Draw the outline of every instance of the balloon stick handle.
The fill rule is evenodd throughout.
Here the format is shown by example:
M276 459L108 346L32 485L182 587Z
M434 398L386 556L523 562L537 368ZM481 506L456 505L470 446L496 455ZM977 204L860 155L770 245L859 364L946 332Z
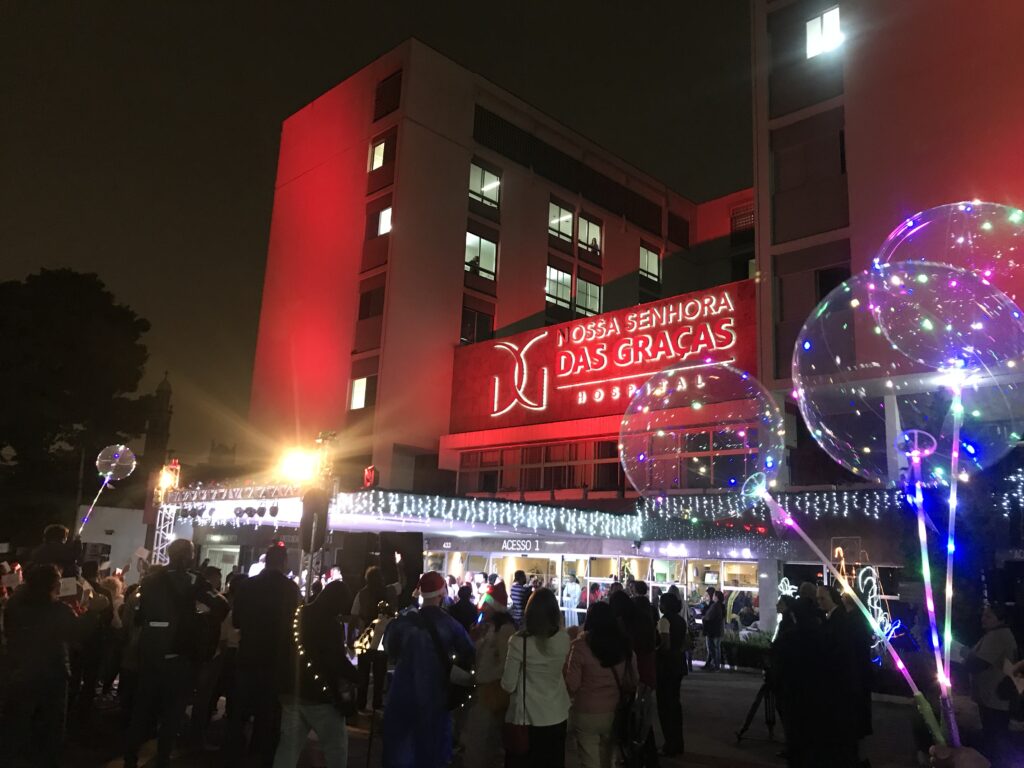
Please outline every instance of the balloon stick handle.
M96 494L85 515L84 515L77 534L80 538L85 526L88 522L99 499L103 491L108 485L111 478L109 474L103 476L103 481Z

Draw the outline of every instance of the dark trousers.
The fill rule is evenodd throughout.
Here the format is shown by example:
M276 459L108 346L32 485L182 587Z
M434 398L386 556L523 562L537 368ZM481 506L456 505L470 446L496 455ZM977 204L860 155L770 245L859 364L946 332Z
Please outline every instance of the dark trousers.
M506 755L506 768L565 768L565 746L567 727L567 721L551 726L529 726L529 749L527 754L516 756Z
M243 764L246 747L244 726L251 716L253 721L252 736L248 751L258 755L258 765L268 768L272 765L279 738L281 721L281 706L272 671L248 666L237 666L233 697L229 700L227 730L224 747L225 765L236 766Z
M160 661L144 662L140 667L125 751L125 767L130 768L136 767L139 750L151 732L154 722L157 726L157 767L162 768L170 765L171 754L185 717L185 713L194 682L194 665L189 659L181 656Z
M14 758L12 766L37 766L41 768L57 768L60 764L60 756L65 736L68 684L66 680L62 679L46 681L35 680L11 684L6 692L5 725L5 744L1 751Z
M981 750L993 763L993 768L1002 768L1005 764L1009 731L1009 711L998 710L978 705L982 728L983 744Z
M378 709L382 707L388 660L386 653L379 651L369 651L358 656L358 691L357 702L359 709L365 709L367 703L369 683L371 672L373 677L373 709Z
M680 754L684 751L683 716L680 695L682 675L666 674L659 678L656 693L659 719L665 740L664 751L667 755Z
M192 739L197 746L201 746L218 700L217 686L221 675L222 657L219 655L200 664L197 671L195 691L193 699L191 717Z

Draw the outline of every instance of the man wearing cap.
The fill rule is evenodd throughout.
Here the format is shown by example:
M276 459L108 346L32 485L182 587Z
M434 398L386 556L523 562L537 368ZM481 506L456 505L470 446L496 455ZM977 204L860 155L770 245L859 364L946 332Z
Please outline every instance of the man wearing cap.
M244 724L249 717L253 718L253 750L259 755L259 766L272 766L280 729L281 709L279 695L290 687L293 670L289 662L292 645L292 625L300 598L299 587L285 575L288 564L288 554L284 544L279 542L269 547L264 558L264 570L240 585L232 606L232 622L239 631L239 644L236 665L236 684L229 713L224 752L228 766L240 764L245 752Z
M408 611L389 624L384 636L384 649L396 663L384 711L384 768L440 768L449 764L452 757L452 719L448 707L448 688L452 664L469 669L474 656L474 647L465 629L440 608L448 590L444 578L436 571L421 575L418 585L421 609Z

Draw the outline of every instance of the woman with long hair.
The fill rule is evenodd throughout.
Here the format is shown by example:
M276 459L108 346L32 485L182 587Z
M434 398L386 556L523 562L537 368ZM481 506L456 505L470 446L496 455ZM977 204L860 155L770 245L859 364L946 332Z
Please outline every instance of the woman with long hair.
M338 707L336 685L340 677L354 683L358 674L348 660L345 635L341 617L350 613L352 600L348 587L340 580L327 584L310 604L298 608L294 627L295 681L294 690L282 696L281 737L274 759L273 768L295 768L310 730L315 732L323 752L328 768L345 768L348 761L348 739L346 719Z
M573 701L572 707L574 730L578 758L581 768L612 768L615 749L613 729L616 710L621 691L635 689L638 673L630 642L617 621L611 606L603 601L590 605L584 625L584 630L572 643L564 672L567 689Z
M562 617L557 598L551 590L542 587L531 594L524 611L523 628L510 639L501 685L511 696L506 722L528 728L528 750L523 754L514 755L506 748L506 765L512 768L522 766L532 768L563 768L565 763L565 742L570 701L563 676L563 668L569 651L569 638L562 626Z

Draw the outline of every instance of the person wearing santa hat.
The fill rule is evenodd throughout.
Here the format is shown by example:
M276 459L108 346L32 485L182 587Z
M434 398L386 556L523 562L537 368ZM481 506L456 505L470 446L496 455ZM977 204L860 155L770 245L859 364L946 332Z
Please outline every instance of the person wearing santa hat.
M502 726L508 705L508 694L503 691L500 684L510 641L516 629L508 608L508 595L504 583L498 582L489 586L480 601L480 622L470 631L476 646L475 693L463 727L464 765L468 768L485 768L499 764L498 748L501 743Z
M417 587L421 603L419 610L407 611L389 624L383 638L384 648L395 664L383 716L384 744L382 764L384 768L441 768L452 760L452 718L448 707L451 670L453 665L463 669L472 668L475 651L472 641L464 628L440 608L448 591L443 575L429 571L421 576Z

